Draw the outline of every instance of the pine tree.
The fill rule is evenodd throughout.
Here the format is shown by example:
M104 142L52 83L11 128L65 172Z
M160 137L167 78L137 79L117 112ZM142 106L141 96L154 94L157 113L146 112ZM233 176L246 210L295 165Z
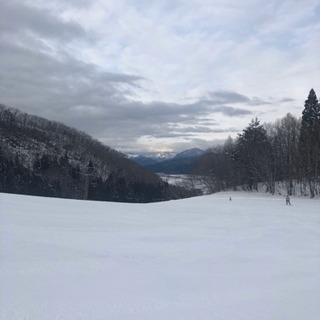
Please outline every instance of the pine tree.
M318 179L320 172L320 107L315 91L311 88L308 98L305 102L304 109L302 113L302 118L300 134L300 156L301 172L302 178L306 179L309 186L311 197L314 197L317 189L316 186L319 182Z
M258 189L258 182L265 182L269 191L273 193L274 185L274 181L269 181L269 177L271 162L271 145L268 139L266 130L260 125L260 121L257 118L252 120L250 124L244 129L242 134L239 134L234 152L233 157L239 176L239 183L247 185L249 190Z
M306 128L315 126L320 119L320 110L318 100L315 91L311 88L308 98L305 102L304 107L304 109L302 113L302 128L306 126Z

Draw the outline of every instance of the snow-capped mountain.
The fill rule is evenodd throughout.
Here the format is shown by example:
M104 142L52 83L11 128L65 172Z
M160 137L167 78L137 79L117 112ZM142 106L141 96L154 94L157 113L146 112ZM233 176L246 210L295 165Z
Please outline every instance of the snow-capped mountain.
M174 158L174 159L189 158L194 157L198 157L204 154L206 152L198 148L191 148L193 149L189 149L177 154Z
M203 150L196 148L192 149L186 150L176 155L176 156L171 159L166 160L156 164L146 165L149 170L156 173L177 174L186 174L191 172L193 168L194 163L196 162L199 157L205 153Z
M130 159L134 160L139 163L140 159L150 159L156 162L156 163L160 162L174 158L177 154L178 153L172 152L143 152L139 154L135 154L129 153L127 154Z
M177 154L172 152L154 154L154 153L146 155L132 156L130 158L139 164L146 167L151 171L155 173L176 174L183 174L190 173L196 160L206 152L198 148L194 148L183 151Z
M131 157L131 159L135 161L137 163L143 166L151 165L159 163L158 162L158 161L152 158L147 157L140 155L139 156Z

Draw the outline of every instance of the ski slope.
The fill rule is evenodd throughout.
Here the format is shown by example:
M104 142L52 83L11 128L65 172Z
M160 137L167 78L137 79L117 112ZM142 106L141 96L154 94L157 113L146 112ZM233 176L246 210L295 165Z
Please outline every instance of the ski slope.
M68 200L0 194L0 320L199 320L318 320L320 315L320 200L292 198L292 206L286 206L284 197L273 197L266 194L224 193L182 200L150 204L130 204Z

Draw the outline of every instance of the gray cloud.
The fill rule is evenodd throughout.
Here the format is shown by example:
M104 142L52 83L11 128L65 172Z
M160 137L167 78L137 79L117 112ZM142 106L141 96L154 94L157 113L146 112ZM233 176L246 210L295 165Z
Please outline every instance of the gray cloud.
M263 100L257 97L253 97L248 103L248 105L255 106L267 105L271 104L271 102Z
M101 72L95 65L83 63L64 53L57 58L42 52L20 47L12 43L1 42L0 47L0 69L1 79L0 94L4 99L3 103L14 106L31 113L39 114L48 118L64 122L94 135L106 143L122 148L129 141L133 144L140 136L151 136L158 139L165 138L191 138L201 133L212 133L223 132L223 130L214 131L210 126L215 125L214 119L207 120L216 113L220 113L229 117L241 116L250 114L249 110L222 105L218 102L202 100L189 104L167 103L159 101L144 103L134 100L134 88L139 86L144 79L139 76ZM223 102L237 101L234 94L233 99L224 99ZM179 128L178 124L186 124L185 128ZM232 92L228 92L228 96L232 96Z
M209 99L207 101L212 103L216 105L227 104L240 104L250 106L257 106L270 104L270 102L264 100L257 97L250 98L246 96L232 91L221 90L212 92L212 91L208 92Z
M186 34L186 38L179 38L179 32L170 33L171 27L162 26L153 30L155 34L150 37L150 33L146 26L154 27L151 19L142 20L137 11L132 15L132 8L136 6L136 1L131 1L132 7L123 3L124 17L130 21L127 26L122 26L120 22L122 14L112 19L111 27L105 33L98 29L100 38L85 24L75 18L76 14L62 16L58 13L66 6L71 9L75 7L83 13L91 8L87 1L57 1L40 6L30 5L31 2L2 0L0 4L0 102L18 108L23 111L63 122L85 131L111 146L124 150L134 145L143 146L136 141L147 139L158 141L171 140L171 146L183 146L185 140L190 146L191 142L207 145L209 137L237 131L229 121L239 119L248 122L257 107L271 104L292 102L291 98L276 99L268 101L259 97L253 97L231 90L212 90L205 94L203 88L215 88L209 80L197 71L208 68L203 62L213 48L209 45L208 52L193 50L201 55L181 57L185 52L190 52L190 39L196 41L199 49L206 37L201 40L199 29L196 40L187 28L196 28L196 24L187 27L189 19L185 20L183 25L176 25L175 16L170 17L166 16L168 22ZM172 70L181 83L188 81L201 88L191 96L201 98L188 100L163 99L159 96L165 86L156 84L150 91L159 91L157 98L141 99L140 92L148 92L149 85L159 80L148 76L152 74L160 79L159 83L168 82L166 92L175 90L176 82L172 80ZM166 1L160 12L171 12L172 6L186 8L182 1L171 2ZM142 8L148 2L147 14L152 11L155 15L160 2L140 1ZM107 68L104 64L99 65L99 61L116 57L119 51L119 60L113 60ZM120 71L123 64L129 72L105 72L112 69L115 61L119 63L113 68ZM223 52L234 46L224 41L221 46ZM83 52L94 51L91 62L82 57L87 57ZM191 71L194 61L198 63L195 72L183 74L184 69ZM188 68L183 64L177 69L178 63L182 60L188 63ZM193 22L197 22L197 17L187 10L188 14L193 17ZM141 72L141 66L154 72ZM110 7L120 14L114 4ZM143 50L148 44L151 51ZM133 41L130 46L124 41ZM98 4L96 10L104 8ZM139 68L135 66L136 62L141 64ZM162 65L163 56L167 59ZM142 21L147 24L136 25ZM223 35L217 35L216 41ZM98 55L101 60L95 60ZM203 85L208 80L208 86ZM120 40L114 40L119 36Z
M188 133L208 133L213 132L213 130L207 127L203 126L188 126L190 127L182 128L181 128L176 131L183 133L183 132Z
M236 92L221 90L220 91L208 92L211 101L216 104L220 104L239 103L249 103L250 101L250 99L244 95L236 93Z
M66 55L57 59L41 52L33 51L10 44L1 42L0 47L0 63L1 81L0 92L1 96L5 98L5 103L14 105L17 107L24 107L35 111L39 108L44 108L49 111L73 110L74 106L93 106L100 107L107 104L111 104L115 105L121 101L126 101L126 95L130 95L130 87L138 85L138 81L143 78L137 76L102 72L93 65L83 63Z
M225 115L231 117L246 115L251 114L253 113L249 110L240 108L236 108L228 106L222 106L220 107L216 107L212 110L215 112L220 112Z
M86 31L78 24L74 22L67 22L60 19L47 10L25 5L14 1L0 1L0 27L3 33L10 34L14 33L27 34L28 32L32 32L40 37L58 40L69 41L75 38L82 38L87 37Z
M281 99L279 102L291 102L296 101L294 99L286 97L286 98Z

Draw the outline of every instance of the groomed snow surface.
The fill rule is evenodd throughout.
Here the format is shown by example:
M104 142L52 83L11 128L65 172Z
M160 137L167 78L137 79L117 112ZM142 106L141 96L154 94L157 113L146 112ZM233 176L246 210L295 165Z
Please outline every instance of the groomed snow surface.
M149 204L127 204L68 200L0 194L0 320L7 320L161 320L252 320L320 320L320 200L292 198L292 206L286 206L284 197L274 197L263 194L240 193L223 193L183 200Z

